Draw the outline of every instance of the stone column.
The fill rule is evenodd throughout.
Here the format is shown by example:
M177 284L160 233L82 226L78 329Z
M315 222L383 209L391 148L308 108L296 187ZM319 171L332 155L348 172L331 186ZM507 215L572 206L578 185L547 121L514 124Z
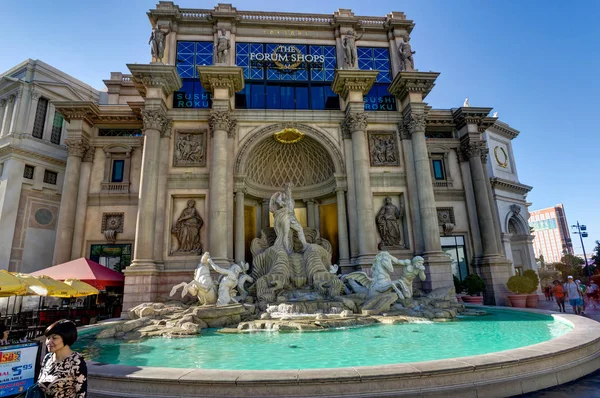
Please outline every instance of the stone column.
M339 264L342 268L342 272L346 274L347 269L350 265L350 259L348 235L346 208L346 202L344 188L336 188L337 204L338 226L339 259Z
M236 210L235 241L235 262L240 264L240 262L245 260L245 225L244 202L244 192L241 188L236 192L235 199Z
M10 157L4 163L2 174L5 177L0 185L0 269L9 270L9 266L15 229L17 218L22 185L25 162L17 157Z
M422 284L427 290L452 285L452 273L450 259L441 249L436 205L431 174L431 169L425 136L428 106L423 100L433 87L436 79L439 74L434 72L399 72L390 86L390 92L400 100L403 116L402 126L411 140L419 210L422 232L423 251L422 255L426 261L426 268L427 280Z
M16 95L14 94L7 97L6 109L2 125L2 129L0 133L0 137L5 136L9 134L11 128L16 99Z
M420 211L419 207L418 186L416 177L413 153L413 145L411 140L411 136L406 126L401 122L398 126L405 158L405 164L407 179L407 184L408 190L407 194L408 202L408 206L410 210L410 216L413 235L413 241L411 246L415 253L422 253L425 251L424 246ZM409 244L408 238L406 244Z
M264 229L268 228L270 224L269 205L270 199L263 199L262 203L261 214L261 230Z
M307 227L311 228L315 228L316 227L315 218L315 204L313 200L309 199L310 200L306 200L307 212Z
M356 211L356 198L354 186L354 181L353 174L354 176L352 157L352 146L351 137L343 133L343 146L346 163L346 177L347 189L347 212L348 218L349 240L351 261L358 257L358 239L357 235L358 225Z
M71 260L72 248L73 243L76 211L72 211L77 208L81 171L82 158L89 147L88 139L78 138L65 140L68 155L61 200L57 228L53 264L60 264Z
M363 95L367 93L374 82L378 72L374 71L352 70L354 69L343 70L337 69L332 87L333 91L339 94L346 104L345 119L342 125L343 134L352 138L352 157L354 176L354 186L356 198L356 210L358 229L357 233L358 241L358 252L357 265L370 265L377 251L376 244L376 237L375 218L370 181L370 165L366 133L368 125L367 120L367 115L364 111L364 104Z
M213 260L218 264L224 265L228 264L228 244L231 234L233 218L227 213L233 209L228 205L232 192L228 192L228 187L233 187L229 180L233 178L233 174L229 172L228 152L229 144L228 138L234 138L236 126L236 121L233 116L232 105L235 93L242 90L244 86L243 72L241 67L215 66L199 66L198 73L202 84L206 91L211 92L213 96L212 108L209 118L210 133L212 141L212 152L210 170L209 193L209 204L210 210L208 222L209 236L209 251Z
M75 214L75 223L73 235L73 243L71 251L71 260L84 256L84 252L83 248L85 235L86 216L90 181L95 152L95 147L92 146L87 149L82 159L81 169L78 192L77 202Z
M171 139L172 121L169 121L160 139L160 151L157 186L156 209L157 207L153 257L155 263L159 264L159 268L163 268L162 264L164 260L165 236L166 227L169 221L167 214L167 203L168 199L167 184L169 161L171 153L170 146Z
M28 115L25 127L24 128L24 132L28 134L32 133L36 115L38 102L41 96L39 92L32 90L30 94L31 100L29 115Z
M1 99L0 102L0 134L2 131L3 127L4 117L6 112L7 106L7 100L5 99ZM0 136L1 138L1 133Z

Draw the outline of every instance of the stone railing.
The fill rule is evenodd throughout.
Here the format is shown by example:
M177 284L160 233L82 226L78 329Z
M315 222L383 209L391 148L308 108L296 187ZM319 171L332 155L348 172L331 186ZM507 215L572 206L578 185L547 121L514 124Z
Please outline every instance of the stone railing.
M132 76L133 75L128 74L127 75L123 75L121 80L124 82L131 82Z
M209 10L187 9L180 9L180 14L182 18L189 19L204 19L211 15Z
M385 17L362 17L361 16L360 21L363 25L373 25L382 24L386 21Z
M245 11L237 14L243 19L246 20L257 21L280 22L290 22L313 23L324 23L329 24L332 18L328 17L309 14L285 14L287 15L265 13L259 12L249 12Z
M102 182L101 184L101 188L102 192L107 193L116 194L129 193L129 183L113 182Z

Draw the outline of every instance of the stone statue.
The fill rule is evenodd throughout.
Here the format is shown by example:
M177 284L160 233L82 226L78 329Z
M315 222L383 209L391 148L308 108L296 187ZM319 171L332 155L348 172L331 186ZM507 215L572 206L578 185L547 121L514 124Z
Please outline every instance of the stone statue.
M228 268L222 268L215 264L207 253L202 256L201 263L206 265L210 265L215 271L222 275L219 280L218 287L218 298L216 302L216 306L223 306L238 303L234 298L236 295L236 289L238 285L240 274L244 274L244 268L248 269L247 264L241 266L237 264L233 264Z
M223 27L219 32L217 39L216 56L216 64L227 64L227 56L231 45L225 29Z
M248 292L245 287L245 283L253 283L254 279L246 273L249 271L249 265L247 262L241 261L240 265L242 269L242 273L238 276L237 288L239 296L238 296L241 301L245 300L248 295Z
M152 31L148 44L152 45L151 46L151 54L154 62L162 62L162 59L164 56L166 37L170 32L170 28L166 32L160 29L157 25Z
M209 252L205 252L202 257L195 271L193 280L188 283L184 282L174 286L170 292L170 296L173 296L179 288L183 287L181 297L184 297L188 292L192 295L197 297L201 305L214 305L217 301L217 290L214 282L211 276L209 268L207 264L209 256Z
M358 57L357 52L356 41L360 40L364 34L364 30L361 35L357 37L355 30L349 29L342 39L342 46L344 50L344 59L345 65L347 69L353 69L358 68L357 61Z
M296 218L294 210L294 201L291 194L291 183L285 184L285 191L273 194L270 200L269 209L273 214L275 231L277 238L274 245L283 247L289 255L293 252L293 242L290 233L290 229L296 231L304 250L308 245L301 225Z
M385 199L384 204L379 211L376 217L376 223L378 231L382 240L379 244L379 249L382 250L385 248L400 247L404 247L402 240L402 227L403 207L399 208L392 203L392 199L388 195Z
M188 200L186 208L182 211L171 232L175 235L178 241L179 245L175 253L189 253L193 252L198 254L202 253L202 244L200 240L200 230L203 225L203 220L197 212L195 208L195 200Z
M469 99L467 98L465 98L463 105L463 107L470 107Z
M202 135L196 134L179 134L175 143L175 149L174 154L176 162L184 164L202 164L204 161L204 157L205 149Z
M498 112L496 112L498 111L494 112L492 117L497 118L498 118Z
M398 284L403 293L404 298L412 298L413 294L413 281L418 275L421 281L425 281L426 277L425 275L424 258L420 256L416 256L411 260L401 260L404 264L403 272L401 276L397 281Z
M398 48L399 52L400 62L400 71L414 71L414 60L413 56L416 52L412 50L407 38L406 40L403 39Z

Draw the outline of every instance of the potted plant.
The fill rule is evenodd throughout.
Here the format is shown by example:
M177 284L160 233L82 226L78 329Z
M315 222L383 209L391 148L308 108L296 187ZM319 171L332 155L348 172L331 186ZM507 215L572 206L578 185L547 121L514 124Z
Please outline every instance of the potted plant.
M509 278L506 285L508 289L515 294L511 295L507 295L512 307L521 308L525 308L527 301L527 295L532 291L533 281L530 279L521 275L514 275Z
M462 297L463 302L473 304L483 304L483 296L480 294L486 290L485 284L482 278L478 275L473 273L468 275L462 282L462 286L467 293L468 294Z
M455 290L457 301L460 302L462 298L463 294L463 290L464 290L462 282L456 275L453 275L453 279Z
M538 296L537 291L539 284L539 279L537 273L533 270L526 270L523 272L523 276L529 279L532 283L531 290L528 294L527 298L526 307L531 308L537 308L538 300Z

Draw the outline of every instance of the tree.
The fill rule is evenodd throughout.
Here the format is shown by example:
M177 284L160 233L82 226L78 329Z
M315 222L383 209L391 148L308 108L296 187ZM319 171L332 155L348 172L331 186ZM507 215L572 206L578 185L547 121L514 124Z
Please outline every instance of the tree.
M555 269L561 273L563 281L566 281L568 276L571 275L575 279L581 279L587 276L586 270L583 266L584 260L574 255L570 254L565 254L561 259L560 263L553 263Z
M592 258L594 261L596 266L600 266L600 240L596 240L596 246L594 249L594 253L592 257Z

